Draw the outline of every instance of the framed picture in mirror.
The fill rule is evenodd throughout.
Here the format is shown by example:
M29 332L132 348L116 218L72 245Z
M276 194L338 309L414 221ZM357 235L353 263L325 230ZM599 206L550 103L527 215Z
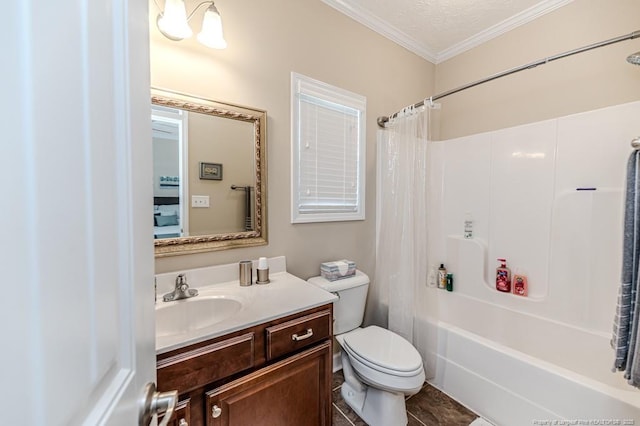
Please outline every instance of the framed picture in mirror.
M199 175L200 179L207 180L222 180L222 164L218 163L212 163L200 162L200 171Z

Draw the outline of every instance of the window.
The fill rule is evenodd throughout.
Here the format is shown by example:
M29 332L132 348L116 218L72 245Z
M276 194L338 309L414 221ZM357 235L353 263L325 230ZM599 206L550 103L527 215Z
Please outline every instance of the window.
M365 174L365 142L366 98L361 96L296 73L292 73L292 216L291 223L364 220L365 216L364 204Z

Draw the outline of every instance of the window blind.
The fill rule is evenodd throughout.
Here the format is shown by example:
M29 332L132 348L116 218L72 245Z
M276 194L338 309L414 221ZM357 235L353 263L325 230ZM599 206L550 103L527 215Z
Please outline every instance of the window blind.
M296 134L295 135L297 172L295 176L293 200L293 221L305 222L335 220L353 220L364 219L363 211L364 149L364 108L362 99L351 100L343 91L333 94L325 87L312 87L306 82L296 86L295 103Z

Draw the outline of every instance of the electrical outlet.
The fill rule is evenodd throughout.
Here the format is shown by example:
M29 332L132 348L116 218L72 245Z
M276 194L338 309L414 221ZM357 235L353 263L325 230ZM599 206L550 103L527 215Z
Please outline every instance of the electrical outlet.
M209 196L199 195L193 195L192 197L192 201L191 206L194 208L208 208L210 205L210 198Z

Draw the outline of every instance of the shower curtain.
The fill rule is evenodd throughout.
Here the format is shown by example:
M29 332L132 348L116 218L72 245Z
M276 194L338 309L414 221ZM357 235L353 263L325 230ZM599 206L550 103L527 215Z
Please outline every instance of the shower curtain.
M428 108L415 109L411 107L402 111L397 118L393 119L386 129L378 130L377 209L376 258L374 291L375 313L382 321L386 320L389 329L414 342L414 325L416 286L425 284L427 277L427 164Z

